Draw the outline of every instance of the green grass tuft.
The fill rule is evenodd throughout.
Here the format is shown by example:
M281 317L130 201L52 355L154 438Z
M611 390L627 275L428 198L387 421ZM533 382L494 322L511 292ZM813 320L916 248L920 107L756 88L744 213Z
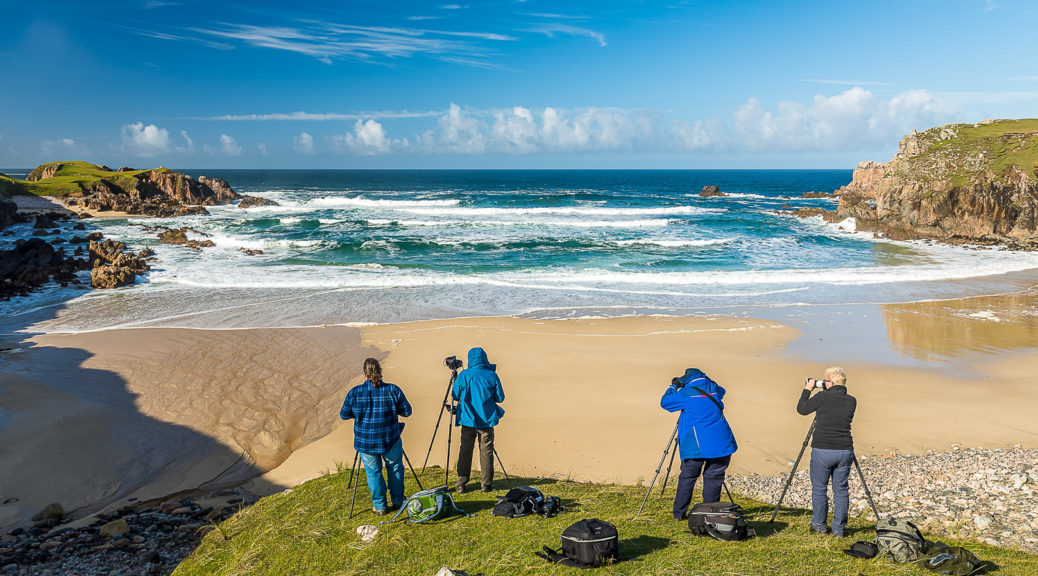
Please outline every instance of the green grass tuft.
M844 539L810 533L808 510L782 510L775 525L766 524L772 506L741 498L736 499L747 511L760 537L746 542L720 542L688 534L686 523L670 519L674 482L661 499L658 483L641 516L633 517L645 493L645 487L592 484L546 479L514 478L509 482L497 479L495 494L467 493L456 498L459 508L477 515L414 526L402 520L382 526L373 543L361 543L355 528L391 518L370 513L371 502L362 472L356 499L356 516L349 520L350 494L348 470L312 480L288 493L270 496L233 516L205 536L200 546L174 571L175 576L268 574L375 575L433 575L442 566L483 575L585 574L578 569L552 565L533 555L545 545L557 548L564 528L583 518L596 517L614 523L620 532L622 563L587 573L638 575L845 575L934 574L910 565L897 565L881 560L859 560L841 552L857 539L873 539L871 517L852 518ZM496 496L517 485L530 485L562 498L569 510L550 520L535 516L511 519L490 516ZM944 541L968 547L983 560L995 562L1003 575L1038 575L1038 556L975 543ZM443 470L429 469L420 476L426 488L443 483ZM408 472L407 493L418 490Z

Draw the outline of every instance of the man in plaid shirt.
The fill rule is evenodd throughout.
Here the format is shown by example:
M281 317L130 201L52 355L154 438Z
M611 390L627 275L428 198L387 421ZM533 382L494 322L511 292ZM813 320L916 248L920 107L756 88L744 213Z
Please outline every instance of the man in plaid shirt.
M399 422L398 416L406 417L411 415L412 408L401 389L394 384L382 382L381 366L375 358L368 358L364 364L365 382L351 389L346 396L339 416L344 420L354 418L354 448L359 454L364 467L375 513L383 514L392 509L397 509L404 500L404 480L403 451L401 439L403 424ZM386 495L387 484L382 475L383 460L388 474L388 486L393 506L387 506Z

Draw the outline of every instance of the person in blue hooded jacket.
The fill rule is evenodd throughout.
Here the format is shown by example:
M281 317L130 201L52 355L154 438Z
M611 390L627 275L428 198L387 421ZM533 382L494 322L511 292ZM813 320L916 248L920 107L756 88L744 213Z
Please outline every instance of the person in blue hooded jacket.
M682 463L673 509L673 517L677 520L685 519L697 478L703 474L703 502L718 502L731 456L737 449L737 443L723 412L725 390L700 370L690 367L681 378L677 378L661 397L661 407L670 412L680 411L678 426L679 453Z
M496 365L490 364L483 348L475 347L468 352L468 368L459 373L452 387L452 397L457 403L455 425L462 427L457 468L458 477L454 490L460 494L464 491L470 475L474 444L478 437L479 442L481 485L482 492L491 492L494 473L494 429L505 411L497 404L504 401L505 397L500 379L496 373Z

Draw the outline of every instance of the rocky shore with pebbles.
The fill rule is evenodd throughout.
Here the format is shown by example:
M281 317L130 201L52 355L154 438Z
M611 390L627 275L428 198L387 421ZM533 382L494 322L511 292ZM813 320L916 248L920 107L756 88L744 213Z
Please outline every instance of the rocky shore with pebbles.
M910 456L860 457L859 462L881 515L910 519L920 527L928 539L935 540L943 536L981 541L987 544L1038 553L1038 450L1018 448L1008 449L972 448ZM778 498L786 478L786 474L778 476L735 476L727 479L730 488L740 494L774 504ZM811 508L811 486L808 472L809 452L804 457L783 502L783 507ZM857 473L852 470L850 481L850 514L873 516Z
M254 500L239 490L222 490L195 497L174 498L160 503L126 507L93 517L88 525L82 525L84 521L72 522L76 527L62 526L64 520L60 505L53 505L40 514L32 527L16 529L0 538L0 576L108 576L167 575L197 546L203 535Z

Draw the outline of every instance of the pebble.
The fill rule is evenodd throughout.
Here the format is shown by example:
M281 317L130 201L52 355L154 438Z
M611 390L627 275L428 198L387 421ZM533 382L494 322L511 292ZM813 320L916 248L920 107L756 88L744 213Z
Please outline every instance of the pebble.
M943 536L975 540L994 545L1038 553L1038 450L1018 448L1000 449L965 448L953 444L953 451L910 456L859 457L859 462L881 516L891 516L912 519L931 540ZM786 480L787 473L775 476L731 476L726 480L731 489L747 496L774 504ZM783 507L811 508L811 490L807 463L802 463L783 501ZM850 514L871 516L872 512L856 471L852 470L850 480Z

